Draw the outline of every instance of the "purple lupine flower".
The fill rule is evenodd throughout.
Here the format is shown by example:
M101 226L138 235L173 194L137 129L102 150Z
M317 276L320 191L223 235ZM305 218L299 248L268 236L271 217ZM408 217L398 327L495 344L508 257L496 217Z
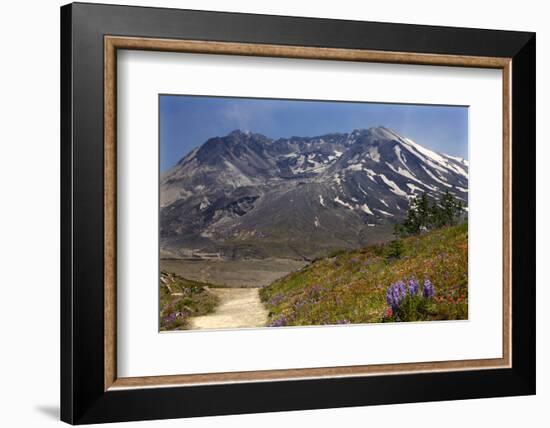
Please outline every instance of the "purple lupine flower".
M399 306L401 302L400 296L398 291L397 284L392 284L388 290L387 293L387 301L388 305L392 307L392 309L397 309Z
M434 296L435 292L435 291L434 287L429 279L426 279L424 282L423 293L423 297L426 298L430 298Z
M164 324L170 324L174 322L177 318L178 316L178 312L173 312L165 316L163 320Z
M395 311L398 309L402 302L405 298L407 294L407 290L405 285L403 281L399 281L389 286L387 290L386 296L387 304Z
M386 299L388 306L390 306L393 310L393 308L397 308L399 305L398 299L395 294L394 289L394 285L392 284L387 290L386 295Z
M402 300L406 297L407 293L407 289L405 283L402 281L397 281L398 289L401 299Z
M408 290L411 297L413 297L418 294L419 289L419 285L418 281L413 278L411 278L408 282Z
M273 296L272 296L267 305L276 306L283 300L283 295L281 294L277 294Z
M280 317L272 321L268 324L268 327L277 327L286 326L288 321L285 315L281 315Z
M299 300L295 302L293 306L294 306L294 310L297 311L301 309L305 304L305 301L301 300Z

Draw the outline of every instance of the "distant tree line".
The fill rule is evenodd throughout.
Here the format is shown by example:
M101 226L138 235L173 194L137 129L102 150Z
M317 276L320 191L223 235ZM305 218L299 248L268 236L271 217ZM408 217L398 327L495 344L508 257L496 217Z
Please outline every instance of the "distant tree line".
M446 226L452 226L457 224L462 220L465 209L464 203L447 190L441 199L430 201L425 192L417 196L412 199L405 220L401 223L397 223L394 227L394 233L397 237L401 237L415 235L423 231L439 228Z

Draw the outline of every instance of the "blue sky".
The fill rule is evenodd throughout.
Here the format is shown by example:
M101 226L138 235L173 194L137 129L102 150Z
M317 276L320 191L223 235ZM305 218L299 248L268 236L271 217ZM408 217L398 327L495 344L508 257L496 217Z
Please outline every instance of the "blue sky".
M332 132L350 132L355 129L376 126L388 127L420 144L437 151L468 159L468 108L461 106L440 106L370 103L237 98L166 95L160 95L160 169L164 171L175 164L190 151L212 137L226 135L236 129L247 130L274 138L297 136L317 136Z

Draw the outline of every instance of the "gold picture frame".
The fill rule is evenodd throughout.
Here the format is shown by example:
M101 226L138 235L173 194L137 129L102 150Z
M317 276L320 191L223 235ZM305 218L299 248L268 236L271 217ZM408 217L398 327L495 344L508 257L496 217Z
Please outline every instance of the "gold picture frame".
M104 327L104 391L123 389L176 386L208 385L229 383L370 376L452 371L496 369L510 368L512 363L512 301L511 283L512 273L511 254L512 176L511 153L512 58L460 55L430 54L282 45L241 43L117 36L105 35L104 40ZM274 370L139 377L118 377L116 365L116 334L117 330L116 317L116 199L116 155L116 118L117 50L137 50L191 53L327 60L485 68L502 70L502 84L503 106L502 112L503 180L503 285L502 358L413 363Z

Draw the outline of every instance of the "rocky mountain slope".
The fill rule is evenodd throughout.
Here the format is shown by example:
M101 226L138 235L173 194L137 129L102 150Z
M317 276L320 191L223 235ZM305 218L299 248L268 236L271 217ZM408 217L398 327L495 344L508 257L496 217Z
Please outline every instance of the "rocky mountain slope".
M394 222L405 217L411 196L425 191L431 198L438 198L447 190L467 203L468 181L468 161L432 151L383 126L347 133L273 140L259 134L235 131L226 136L212 138L188 154L162 176L160 192L161 209L160 216L161 257L203 257L254 258L277 257L308 259L324 255L337 248L354 248L389 239Z

